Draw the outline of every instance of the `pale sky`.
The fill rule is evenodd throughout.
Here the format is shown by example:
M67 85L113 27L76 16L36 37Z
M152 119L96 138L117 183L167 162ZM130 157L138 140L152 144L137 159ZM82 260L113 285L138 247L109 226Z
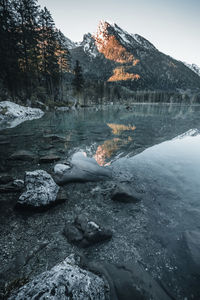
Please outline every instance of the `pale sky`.
M41 7L46 6L50 11L54 19L56 25L65 35L73 41L81 41L84 34L89 32L94 33L100 20L106 20L115 23L128 32L140 34L151 42L161 51L179 60L185 61L188 63L194 63L200 66L200 0L97 0L37 0Z

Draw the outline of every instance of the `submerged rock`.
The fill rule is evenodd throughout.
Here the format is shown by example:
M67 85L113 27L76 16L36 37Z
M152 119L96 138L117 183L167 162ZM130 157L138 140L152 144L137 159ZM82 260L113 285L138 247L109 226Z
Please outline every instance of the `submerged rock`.
M65 168L64 173L63 171L60 175L57 171L56 182L61 185L70 182L83 182L94 181L107 180L111 177L111 173L110 169L103 167L99 166L94 158L90 158L86 156L83 152L76 152L72 157L70 161L70 162L72 166L71 168Z
M141 200L141 195L133 190L128 184L121 183L117 185L113 191L111 196L112 200L122 202L137 202Z
M54 170L55 174L59 175L63 175L63 173L71 168L70 164L68 163L69 164L61 163L60 164L56 164L54 168Z
M0 102L0 124L3 123L7 123L5 127L10 127L10 128L14 127L23 122L27 120L30 120L37 119L43 116L44 112L40 109L36 108L32 108L19 105L9 101L4 101Z
M108 285L106 288L106 283L103 279L89 271L84 270L79 267L75 263L72 258L67 258L61 263L57 265L50 270L43 273L38 276L9 297L9 300L20 300L24 299L28 300L35 299L50 299L55 300L60 299L65 300L105 300L108 288Z
M6 174L4 175L0 175L0 184L6 184L13 181L14 180L12 176Z
M0 193L20 192L22 192L22 191L24 187L24 181L22 180L17 180L19 179L14 180L14 178L8 175L1 175L0 178Z
M39 162L42 163L47 163L54 162L60 160L60 157L58 155L50 154L49 155L43 156L39 159Z
M66 139L63 137L59 135L53 134L46 134L48 135L44 135L43 138L48 142L53 142L57 143L61 142L62 143L66 142Z
M188 256L189 254L189 259L192 260L193 263L196 268L195 268L198 273L200 274L200 231L191 231L187 230L189 231L184 232L184 238L187 248L186 248Z
M46 171L40 170L35 170L37 171L30 172L26 172L25 175L25 184L26 190L19 198L18 203L17 201L17 206L30 207L36 208L45 207L50 205L54 203L57 199L57 194L59 190L59 188L52 178Z
M103 262L85 262L85 267L91 271L101 275L106 278L109 284L110 290L110 300L149 300L147 299L156 300L168 300L172 299L158 283L144 270L140 267L138 263L132 261L129 263L116 265L111 263Z
M11 161L12 160L28 161L31 161L35 160L35 156L32 152L25 150L20 150L15 152L10 156Z
M111 239L112 235L111 231L107 229L102 227L93 221L89 220L87 217L80 215L75 219L74 223L69 225L65 226L64 230L64 234L70 242L75 244L79 246L80 247L86 247L94 245L96 243L105 241Z

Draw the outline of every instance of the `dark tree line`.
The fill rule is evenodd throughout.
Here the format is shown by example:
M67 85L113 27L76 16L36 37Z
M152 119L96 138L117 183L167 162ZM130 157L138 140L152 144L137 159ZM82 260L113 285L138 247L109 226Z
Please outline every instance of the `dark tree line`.
M53 19L47 8L41 9L38 5L36 0L0 0L0 85L5 89L13 96L17 96L21 98L28 99L42 91L48 95L53 100L62 100L63 96L63 89L65 74L70 70L70 57L69 52L64 43L65 42L63 34L56 29Z

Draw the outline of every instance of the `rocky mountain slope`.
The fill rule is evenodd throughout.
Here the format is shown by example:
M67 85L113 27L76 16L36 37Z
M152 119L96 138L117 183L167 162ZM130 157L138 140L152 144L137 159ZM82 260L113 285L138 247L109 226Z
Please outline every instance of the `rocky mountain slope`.
M185 62L184 63L184 64L198 75L200 76L200 67L198 65L194 64L189 64Z
M151 89L174 90L178 88L186 89L187 88L200 88L200 77L192 70L183 63L174 59L171 57L160 52L156 47L143 37L137 34L130 34L122 29L118 25L100 21L96 34L93 35L89 33L83 36L83 41L79 44L74 44L70 50L72 57L72 61L79 60L83 69L85 78L89 79L115 83L134 89Z

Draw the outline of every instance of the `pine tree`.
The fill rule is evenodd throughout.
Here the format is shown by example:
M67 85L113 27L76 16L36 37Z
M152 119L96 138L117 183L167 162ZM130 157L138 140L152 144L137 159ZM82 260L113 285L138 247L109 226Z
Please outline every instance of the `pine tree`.
M37 0L0 0L0 84L14 96L16 95L24 98L25 100L33 95L37 95L38 91L46 89L46 94L52 96L53 100L57 94L61 100L63 97L63 87L65 84L65 74L70 70L70 55L68 50L65 45L65 39L61 32L56 29L53 19L49 11L45 7L42 11L37 4Z
M0 0L0 68L1 72L0 73L0 77L1 81L5 87L11 91L11 93L15 93L16 90L19 84L19 78L20 78L19 74L18 57L19 53L17 44L18 38L18 34L16 30L17 24L15 13L13 6L13 1L7 0Z
M82 69L78 60L76 60L76 63L74 69L74 80L73 78L72 84L74 88L75 92L79 94L82 91L84 83L82 72Z
M46 87L49 94L50 93L54 98L54 91L57 84L58 86L59 80L59 69L58 58L56 54L57 48L57 35L54 22L49 11L48 11L46 7L40 12L40 53L41 55L40 68L46 83Z
M64 101L63 100L64 92L64 88L65 74L70 72L71 68L71 57L69 51L66 46L65 43L65 38L61 31L58 31L57 34L57 38L58 44L56 54L58 56L59 72L59 88L60 86L59 92L60 100Z
M16 29L18 33L18 47L20 55L19 60L19 65L21 70L23 74L24 84L26 88L26 94L29 98L33 91L35 78L38 71L37 59L38 51L38 22L37 17L38 19L39 8L37 4L37 0L12 0L15 11L17 23L17 27Z

